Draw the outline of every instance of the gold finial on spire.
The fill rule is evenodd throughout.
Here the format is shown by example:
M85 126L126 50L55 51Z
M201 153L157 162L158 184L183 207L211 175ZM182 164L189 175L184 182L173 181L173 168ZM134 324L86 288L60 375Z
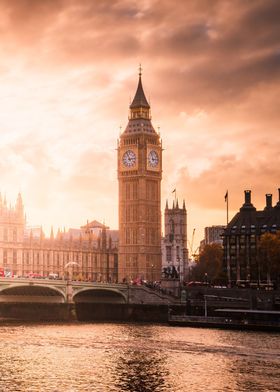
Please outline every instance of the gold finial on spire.
M140 62L139 67L139 77L141 77L142 73L142 66Z

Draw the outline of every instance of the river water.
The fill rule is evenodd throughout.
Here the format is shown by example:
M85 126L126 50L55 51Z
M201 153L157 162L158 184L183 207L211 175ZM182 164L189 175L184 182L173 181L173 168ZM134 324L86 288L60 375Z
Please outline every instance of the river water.
M183 328L158 325L124 324L98 324L79 323L75 324L16 324L0 326L0 392L29 391L59 391L63 392L110 391L120 392L125 391L137 392L186 391L248 391L252 392L263 391L280 391L280 335L271 333L228 331L209 329Z

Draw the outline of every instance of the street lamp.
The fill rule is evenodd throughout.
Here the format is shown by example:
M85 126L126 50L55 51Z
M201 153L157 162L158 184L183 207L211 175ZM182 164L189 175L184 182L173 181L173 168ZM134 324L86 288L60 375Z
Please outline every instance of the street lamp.
M76 266L80 267L80 266L77 262L71 261L72 262L68 262L64 267L65 271L66 269L67 275L67 279L65 280L70 281L71 281L73 277L73 267ZM69 267L69 271L68 269Z

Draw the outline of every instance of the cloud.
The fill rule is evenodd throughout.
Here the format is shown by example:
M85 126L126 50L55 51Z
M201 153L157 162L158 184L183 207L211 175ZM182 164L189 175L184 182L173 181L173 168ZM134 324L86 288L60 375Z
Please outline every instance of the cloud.
M195 208L209 211L209 216L223 207L223 196L227 188L230 192L232 209L240 208L243 198L242 193L245 188L252 188L256 204L263 205L264 192L273 192L279 185L279 161L277 149L279 145L280 55L279 49L280 17L279 0L246 2L242 0L192 1L146 0L140 1L120 0L83 1L73 0L20 0L16 1L0 0L0 101L1 105L0 122L0 157L1 188L11 190L21 186L31 220L50 223L50 216L67 225L100 215L117 226L116 140L119 135L119 125L126 126L129 100L136 91L138 63L143 63L143 83L146 94L151 100L154 128L160 125L164 148L164 164L163 197L176 186ZM197 219L202 222L206 212Z
M202 207L203 209L222 210L224 207L224 194L228 189L230 197L230 207L232 211L236 211L243 203L243 190L250 189L253 191L252 200L258 208L264 208L265 193L273 193L276 195L278 187L280 187L279 176L279 168L280 160L277 147L272 145L264 146L267 155L259 156L256 149L252 148L242 159L238 159L233 155L219 157L213 160L211 166L196 177L191 177L186 168L181 169L178 175L178 188L182 194L187 194L191 204Z

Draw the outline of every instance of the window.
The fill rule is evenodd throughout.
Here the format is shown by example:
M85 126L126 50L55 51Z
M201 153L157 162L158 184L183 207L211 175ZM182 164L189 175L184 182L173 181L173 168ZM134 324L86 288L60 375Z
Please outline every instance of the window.
M7 252L5 249L3 252L3 265L6 266L7 264Z
M135 181L133 184L133 199L136 200L137 200L138 196L138 185Z
M130 184L128 183L126 183L125 186L126 199L129 200L130 198Z
M130 222L130 207L129 204L126 208L126 222Z
M176 246L176 257L178 261L180 258L180 250L179 246Z
M133 206L133 222L137 221L137 207L135 206Z
M133 229L133 244L137 244L137 229Z
M15 249L13 252L13 264L16 264L17 262L17 252Z
M155 229L151 229L151 244L155 244L155 242L156 234Z
M175 230L174 220L172 219L171 218L169 222L170 226L170 233L174 234Z
M167 246L166 249L166 259L167 261L171 261L172 260L171 253L171 246Z
M130 244L130 230L128 227L126 230L126 244Z

